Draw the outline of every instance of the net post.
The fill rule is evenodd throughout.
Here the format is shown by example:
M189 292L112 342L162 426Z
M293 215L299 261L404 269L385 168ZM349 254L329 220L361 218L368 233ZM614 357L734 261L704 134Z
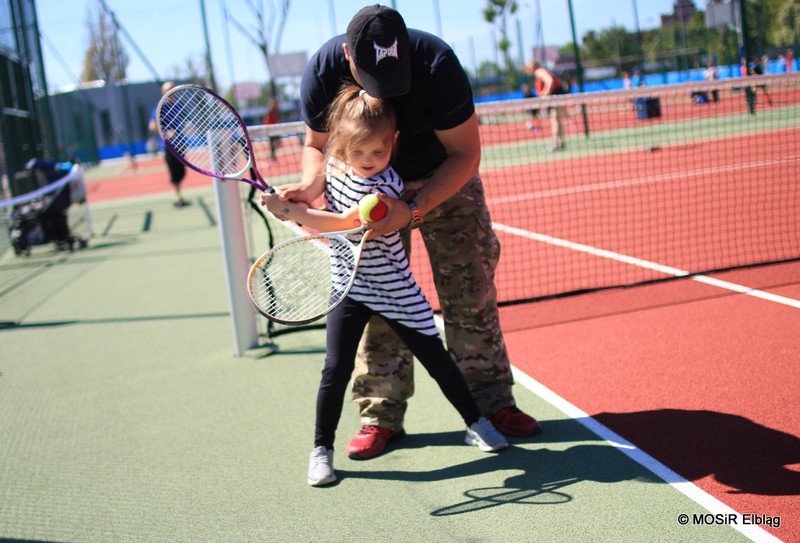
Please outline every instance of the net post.
M249 266L240 200L238 182L215 179L214 186L219 222L227 288L231 313L235 344L235 357L241 357L244 351L258 347L258 334L254 311L246 289L246 283Z
M240 199L238 182L214 179L214 188L220 231L228 295L234 335L236 357L241 357L244 351L258 347L258 334L254 310L245 286L250 265L249 261ZM222 144L227 134L216 131L208 131L207 138L212 163L222 159L227 147Z

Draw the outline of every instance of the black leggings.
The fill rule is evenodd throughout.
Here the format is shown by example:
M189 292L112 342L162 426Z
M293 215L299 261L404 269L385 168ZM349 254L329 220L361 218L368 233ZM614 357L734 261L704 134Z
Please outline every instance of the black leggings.
M364 328L375 311L347 296L341 304L328 315L327 326L327 352L317 399L315 445L332 449L347 387L354 369L356 353ZM391 320L384 319L428 371L450 402L457 410L468 426L479 420L480 413L463 376L437 335L429 336Z

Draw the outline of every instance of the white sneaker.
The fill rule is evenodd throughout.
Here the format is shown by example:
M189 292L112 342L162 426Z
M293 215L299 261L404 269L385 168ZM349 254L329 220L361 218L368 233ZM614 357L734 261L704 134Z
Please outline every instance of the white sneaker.
M333 466L333 450L325 448L324 446L318 446L312 451L309 459L308 484L312 486L320 486L332 483L337 480Z
M502 434L498 431L488 419L481 417L478 421L467 428L466 432L465 443L469 445L477 445L482 451L489 452L495 452L507 448L509 444Z

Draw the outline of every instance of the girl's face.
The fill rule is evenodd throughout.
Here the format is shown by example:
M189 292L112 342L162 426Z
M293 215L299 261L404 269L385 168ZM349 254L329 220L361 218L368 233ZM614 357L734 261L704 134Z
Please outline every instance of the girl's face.
M393 132L386 131L378 134L362 143L357 145L353 145L348 151L347 158L349 164L357 176L367 178L380 173L388 167L392 154L392 150L398 134L398 132Z

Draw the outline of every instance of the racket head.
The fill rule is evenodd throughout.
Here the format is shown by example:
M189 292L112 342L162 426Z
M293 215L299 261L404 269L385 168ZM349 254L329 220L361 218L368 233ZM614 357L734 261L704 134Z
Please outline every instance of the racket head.
M168 150L187 166L203 174L223 179L243 180L265 191L269 188L261 177L252 158L252 144L245 123L230 104L211 90L199 85L180 85L168 90L158 103L156 117L159 133ZM252 180L244 176L252 168L257 180Z
M257 310L270 320L287 325L302 325L318 320L335 308L346 296L353 284L367 234L363 227L351 231L316 234L291 239L279 244L265 253L252 264L248 277L248 293ZM345 236L365 232L357 246Z

